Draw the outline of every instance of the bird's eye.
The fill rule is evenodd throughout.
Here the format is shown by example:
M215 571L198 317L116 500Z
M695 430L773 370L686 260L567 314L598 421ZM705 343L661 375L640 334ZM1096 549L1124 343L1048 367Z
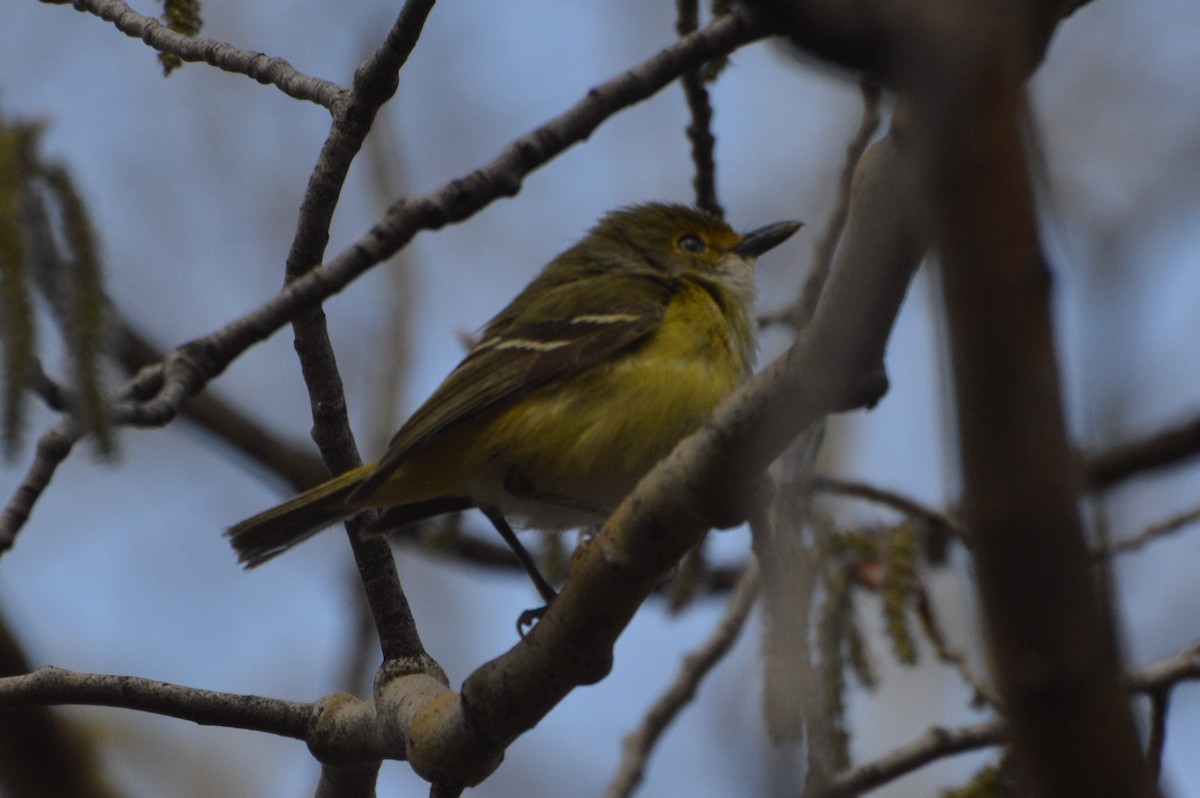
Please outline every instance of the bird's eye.
M705 251L706 245L699 236L690 233L682 236L677 242L677 247L682 251L695 254L700 253Z

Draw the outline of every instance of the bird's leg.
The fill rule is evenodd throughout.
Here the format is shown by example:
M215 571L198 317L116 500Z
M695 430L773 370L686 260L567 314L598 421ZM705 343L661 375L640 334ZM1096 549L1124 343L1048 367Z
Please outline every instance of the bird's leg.
M534 585L545 604L543 607L525 611L519 616L517 624L518 631L523 638L525 628L530 627L543 615L549 605L557 596L557 592L552 588L541 574L528 551L519 540L511 527L499 511L491 508L480 508L510 548Z

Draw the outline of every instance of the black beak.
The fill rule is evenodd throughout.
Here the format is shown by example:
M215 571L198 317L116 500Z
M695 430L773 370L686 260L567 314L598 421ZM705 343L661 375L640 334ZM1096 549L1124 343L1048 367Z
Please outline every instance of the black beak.
M756 257L768 251L785 241L803 226L801 222L795 221L784 221L768 225L745 234L741 241L731 249L738 255L749 257Z

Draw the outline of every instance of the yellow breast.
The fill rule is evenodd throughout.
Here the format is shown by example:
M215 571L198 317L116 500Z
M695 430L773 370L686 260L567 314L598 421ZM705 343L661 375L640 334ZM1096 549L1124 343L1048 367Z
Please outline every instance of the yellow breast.
M716 405L742 381L752 366L753 338L746 342L709 291L689 281L667 308L658 329L636 348L609 363L594 368L563 383L550 384L499 415L481 433L471 457L477 477L470 490L501 505L512 504L512 486L528 486L538 492L609 510L681 439L701 426ZM546 525L535 508L515 507L516 514L530 516L535 526ZM561 525L577 523L579 518L567 517Z

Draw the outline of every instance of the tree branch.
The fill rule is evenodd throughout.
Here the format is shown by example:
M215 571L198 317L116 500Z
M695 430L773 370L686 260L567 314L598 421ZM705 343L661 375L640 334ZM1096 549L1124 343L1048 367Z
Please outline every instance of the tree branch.
M690 143L695 172L693 181L696 205L718 216L724 216L724 211L717 198L714 151L715 139L711 130L713 111L703 75L698 67L685 72L680 79L691 117L691 121L686 130ZM691 34L698 28L699 22L698 0L676 0L677 16L676 30L681 37Z
M823 787L810 794L806 794L805 798L838 798L853 796L889 783L930 763L948 756L994 745L1004 740L1004 726L999 720L952 729L934 727L912 742L874 761L835 774Z
M186 62L205 62L223 71L245 75L260 83L274 85L290 97L315 103L330 109L347 95L347 91L338 85L300 73L285 60L237 48L225 43L209 39L188 37L171 30L157 19L139 14L121 0L72 0L75 8L95 15L113 24L120 31L133 38L138 38L159 52L172 54Z
M430 712L423 713L437 696L454 696L446 687L420 674L399 679L409 696L402 711L395 714L346 694L335 694L310 704L201 690L142 678L81 673L48 666L23 675L0 678L0 711L17 707L70 704L94 705L139 710L209 725L252 730L305 740L341 769L380 757L403 759L405 738L431 731L427 725L448 709L445 699ZM952 730L935 729L880 759L835 774L827 790L807 798L828 798L853 794L876 787L942 757L1004 741L1007 734L998 720ZM1151 694L1171 689L1183 681L1200 681L1200 643L1136 670L1123 680L1127 691Z
M0 678L0 708L23 706L68 704L109 706L143 711L188 720L198 724L245 729L306 740L313 705L274 699L204 690L138 677L82 673L50 666L37 669L29 674Z
M1106 490L1147 471L1170 466L1200 454L1200 418L1196 418L1138 441L1117 446L1089 458L1086 465L1087 486L1093 490Z
M190 399L182 408L184 417L258 464L285 480L290 487L297 491L309 488L328 478L328 470L312 449L275 434L234 405L209 391L204 391ZM109 315L113 319L114 353L123 368L132 375L163 360L164 356L145 336L131 326L115 308L111 308Z
M959 522L942 512L929 507L909 497L870 484L818 475L814 475L809 483L813 490L849 497L859 498L887 506L936 530L951 534L961 539L965 538L965 531Z
M913 80L917 139L925 158L943 277L943 299L948 320L966 525L970 532L990 651L1025 791L1049 795L1155 796L1128 704L1118 689L1118 656L1111 615L1095 591L1078 505L1081 483L1077 462L1068 442L1054 339L1048 267L1039 245L1030 172L1023 143L1024 65L1034 12L994 3L966 13L926 55Z
M334 122L314 168L301 207L297 230L287 259L286 280L290 284L302 278L322 260L329 235L329 226L351 164L360 150L378 109L393 95L398 82L398 72L414 48L425 21L434 4L433 0L407 0L382 46L358 69L348 103L335 109ZM294 319L295 347L311 399L314 438L331 473L339 474L362 464L350 429L343 388L321 306L312 307ZM388 545L382 538L361 538L362 520L352 520L345 526L372 612L384 657L398 670L445 675L423 648Z
M1092 558L1101 559L1125 552L1136 550L1149 543L1159 538L1176 531L1183 527L1200 521L1200 506L1188 510L1146 527L1142 531L1130 538L1108 541L1102 547L1092 551Z

